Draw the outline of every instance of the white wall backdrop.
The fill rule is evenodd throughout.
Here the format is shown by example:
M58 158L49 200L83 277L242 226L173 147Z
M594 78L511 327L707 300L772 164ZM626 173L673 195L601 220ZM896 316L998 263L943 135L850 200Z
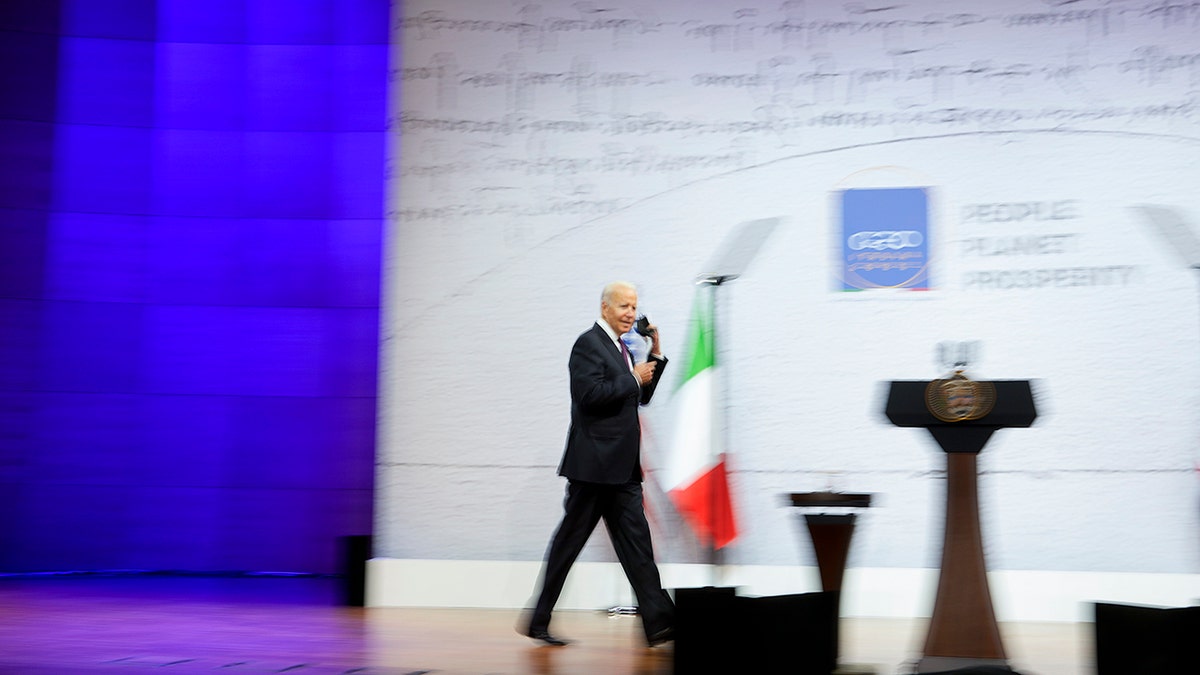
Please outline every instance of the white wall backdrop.
M826 487L875 493L876 505L862 514L849 565L870 568L936 568L940 549L944 456L924 430L893 428L882 415L885 381L939 377L935 346L943 340L980 340L982 347L972 377L1034 380L1040 416L1033 428L1000 430L979 458L983 526L990 569L1197 574L1200 570L1200 395L1200 278L1132 206L1166 205L1200 228L1200 4L1133 0L882 2L635 0L579 1L411 0L394 9L390 222L378 468L376 556L396 559L539 561L559 516L564 481L555 475L568 420L567 358L572 341L598 316L600 287L613 278L639 283L643 308L661 328L667 356L681 356L696 274L736 224L776 216L782 222L745 275L720 291L720 323L733 492L742 534L723 556L732 565L813 565L807 534L784 494ZM856 186L929 188L930 290L839 291L841 232L835 191ZM645 409L647 491L661 562L703 562L707 556L652 481L669 429L674 363L652 405ZM582 560L613 561L608 539L598 530Z

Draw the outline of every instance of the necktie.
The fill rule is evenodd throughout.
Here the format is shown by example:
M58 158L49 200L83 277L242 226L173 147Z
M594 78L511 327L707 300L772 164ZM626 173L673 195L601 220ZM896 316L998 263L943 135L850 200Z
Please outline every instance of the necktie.
M632 359L626 345L623 340L617 340L620 345L622 355L628 367L632 370Z

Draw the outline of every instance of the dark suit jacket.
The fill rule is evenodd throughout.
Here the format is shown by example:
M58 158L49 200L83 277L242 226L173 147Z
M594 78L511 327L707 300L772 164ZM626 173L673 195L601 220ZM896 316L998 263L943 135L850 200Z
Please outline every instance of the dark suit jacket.
M650 356L659 362L651 382L643 387L639 386L618 348L598 323L576 339L569 362L571 401L571 424L558 473L571 480L607 484L622 484L642 477L640 462L640 425L637 408L649 402L666 366L667 358Z

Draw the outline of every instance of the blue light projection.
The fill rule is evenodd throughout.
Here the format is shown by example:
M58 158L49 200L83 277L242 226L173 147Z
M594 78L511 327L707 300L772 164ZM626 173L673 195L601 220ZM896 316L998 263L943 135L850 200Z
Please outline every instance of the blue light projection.
M0 40L28 69L5 77L6 96L0 106L0 219L0 444L0 572L121 569L338 571L339 537L370 534L384 188L388 2L384 0L137 0L24 3L0 15Z

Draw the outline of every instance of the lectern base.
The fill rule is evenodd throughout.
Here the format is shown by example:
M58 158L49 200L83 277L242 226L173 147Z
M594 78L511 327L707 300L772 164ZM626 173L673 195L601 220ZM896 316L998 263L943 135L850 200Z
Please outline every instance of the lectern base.
M936 656L926 656L921 659L917 666L916 673L930 674L993 675L1019 675L1008 666L1007 659L994 659Z

